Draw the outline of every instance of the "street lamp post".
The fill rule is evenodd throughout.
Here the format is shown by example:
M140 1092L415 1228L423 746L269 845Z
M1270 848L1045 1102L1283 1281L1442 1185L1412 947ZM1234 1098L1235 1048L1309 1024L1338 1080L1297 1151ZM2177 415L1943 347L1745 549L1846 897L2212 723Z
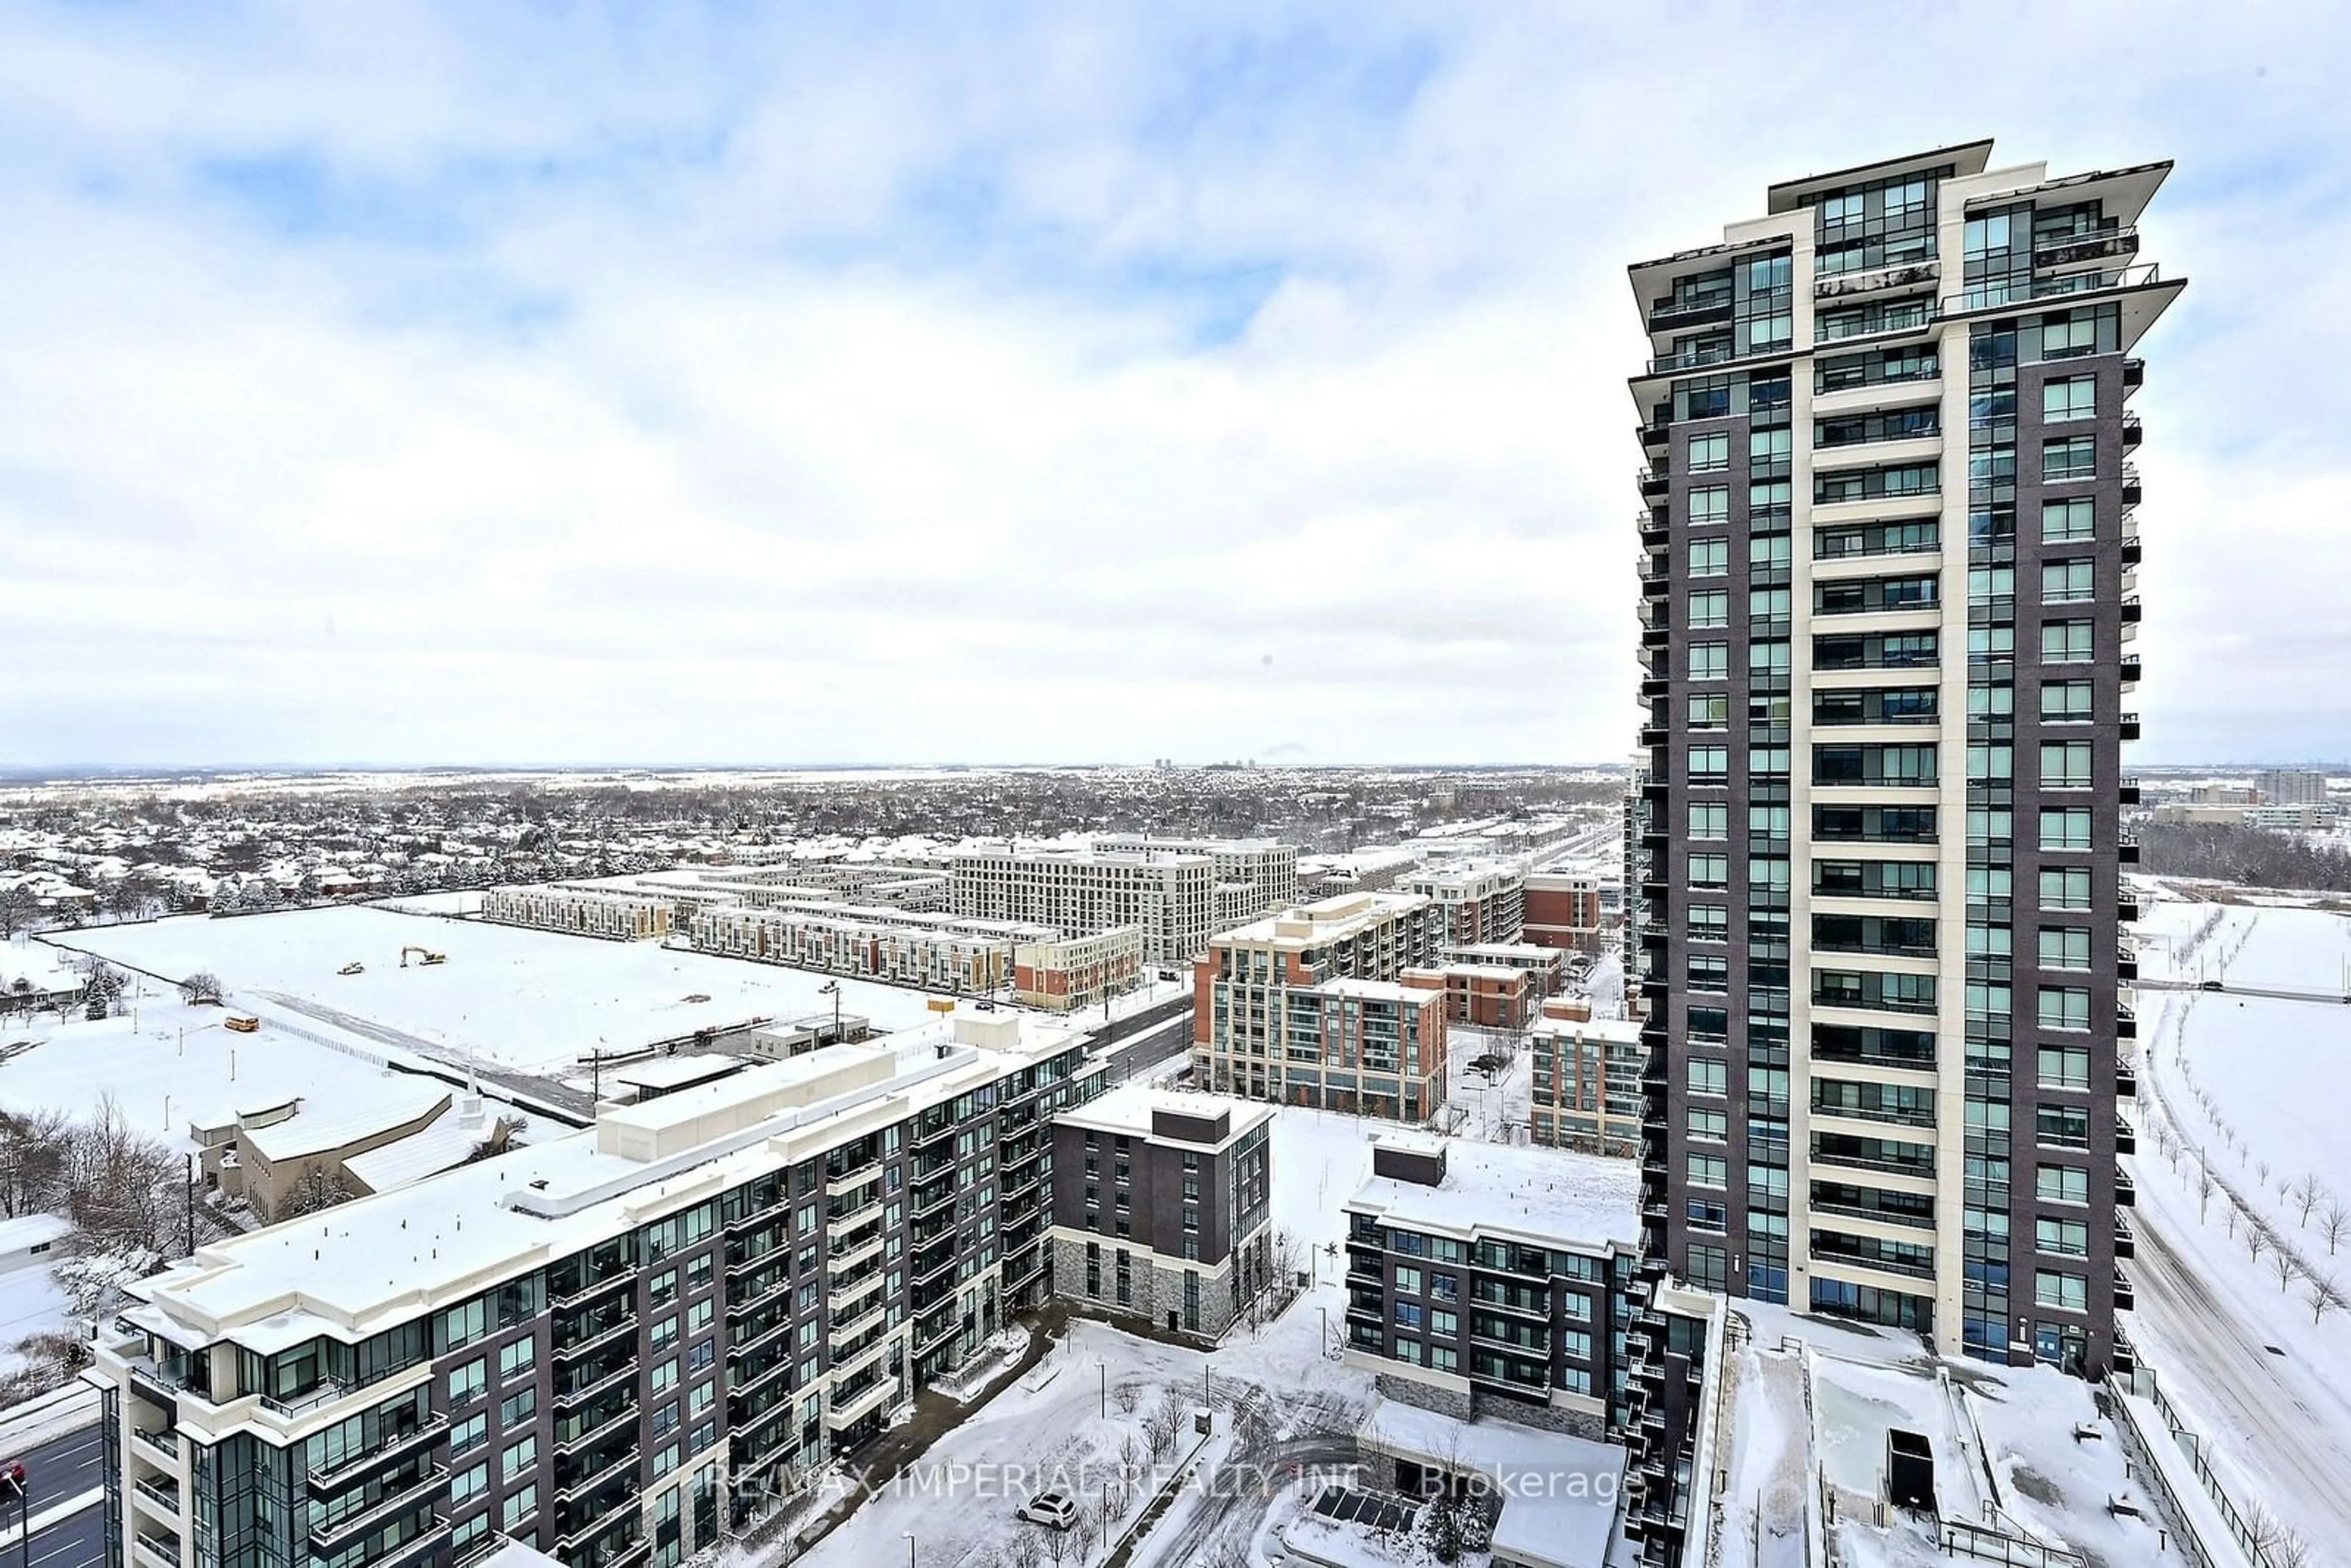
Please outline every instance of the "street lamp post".
M29 1517L29 1490L26 1468L21 1461L11 1461L0 1474L0 1478L14 1493L19 1512L20 1552L24 1568L31 1568Z
M914 1533L910 1531L901 1532L908 1543L908 1568L914 1568L915 1561L916 1539Z
M1106 1360L1098 1360L1098 1372L1100 1375L1100 1391L1101 1416L1105 1419L1107 1416L1107 1374Z

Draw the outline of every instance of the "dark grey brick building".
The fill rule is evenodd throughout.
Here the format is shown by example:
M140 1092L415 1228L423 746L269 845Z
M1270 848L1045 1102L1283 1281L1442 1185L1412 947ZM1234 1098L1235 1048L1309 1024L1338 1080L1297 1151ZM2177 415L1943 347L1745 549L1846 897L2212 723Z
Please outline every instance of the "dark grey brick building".
M1136 1084L1113 1091L1055 1118L1052 1231L1055 1291L1066 1300L1145 1320L1156 1327L1215 1338L1271 1287L1275 1264L1270 1217L1270 1106Z

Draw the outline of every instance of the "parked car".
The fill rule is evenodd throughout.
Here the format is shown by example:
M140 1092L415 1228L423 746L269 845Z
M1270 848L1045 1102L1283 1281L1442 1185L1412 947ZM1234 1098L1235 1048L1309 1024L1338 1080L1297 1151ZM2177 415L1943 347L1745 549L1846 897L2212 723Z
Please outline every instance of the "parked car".
M1023 1503L1017 1511L1019 1518L1065 1531L1073 1526L1078 1517L1078 1505L1069 1494L1056 1490L1049 1490L1036 1495Z
M2216 979L2206 979L2200 982L2198 988L2202 991L2212 992L2220 992L2224 990L2224 985L2222 981Z

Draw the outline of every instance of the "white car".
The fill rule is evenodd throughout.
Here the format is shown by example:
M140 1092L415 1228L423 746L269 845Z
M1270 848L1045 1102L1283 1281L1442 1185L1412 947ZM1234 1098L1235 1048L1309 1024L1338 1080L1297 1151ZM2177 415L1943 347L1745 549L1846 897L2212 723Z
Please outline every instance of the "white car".
M1073 1526L1078 1517L1078 1504L1069 1494L1054 1490L1035 1495L1017 1510L1019 1518L1065 1531Z

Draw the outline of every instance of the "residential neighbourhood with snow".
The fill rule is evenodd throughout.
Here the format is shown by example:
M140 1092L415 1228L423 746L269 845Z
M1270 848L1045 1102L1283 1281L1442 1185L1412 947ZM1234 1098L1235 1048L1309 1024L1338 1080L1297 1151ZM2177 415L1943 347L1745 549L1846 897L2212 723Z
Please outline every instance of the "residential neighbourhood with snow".
M16 679L0 684L0 1568L2351 1568L2351 765L2343 761L2333 386L2348 28L2320 7L1918 7L1329 6L155 5L1 5L0 542Z
M2332 1260L2351 1223L2323 1092L2351 1043L2351 907L2191 881L2141 877L2135 951L2142 1028L2123 1062L2141 1140L2127 1155L2126 1370L2095 1388L2053 1367L1987 1364L1921 1333L1726 1299L1643 1267L1640 1053L1617 938L1540 947L1543 989L1515 1012L1426 988L1437 1057L1420 1105L1333 1091L1378 1035L1299 1020L1378 977L1443 967L1445 910L1396 884L1264 910L1240 902L1174 983L1143 971L1091 1008L1019 994L1006 968L911 975L704 952L684 934L711 898L922 914L942 874L903 849L852 873L817 859L733 879L693 864L565 885L663 914L629 929L506 919L479 901L413 894L235 913L49 915L0 944L0 1129L11 1149L0 1258L18 1396L99 1388L117 1492L99 1533L158 1563L192 1562L198 1449L241 1431L298 1454L358 1511L318 1529L372 1562L473 1557L485 1542L538 1545L560 1560L964 1563L1770 1564L1824 1551L1842 1563L2195 1561L2281 1568L2346 1524L2321 1479L2351 1459L2351 1422L2325 1375L2351 1326ZM1520 852L1613 883L1609 828ZM1289 1068L1280 1093L1201 1063L1250 1061L1252 1006ZM1481 930L1479 960L1514 957L1523 925ZM1475 841L1409 852L1427 865L1491 853ZM320 1443L346 1411L360 1422L348 1460Z

